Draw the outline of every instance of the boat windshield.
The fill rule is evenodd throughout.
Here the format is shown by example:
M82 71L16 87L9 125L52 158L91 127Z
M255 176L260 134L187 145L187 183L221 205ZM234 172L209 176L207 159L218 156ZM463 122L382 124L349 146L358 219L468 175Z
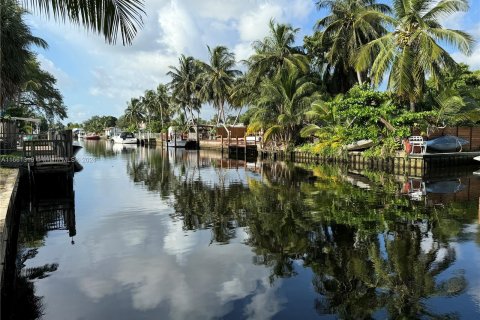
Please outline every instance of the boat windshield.
M132 133L127 133L125 132L120 134L120 138L124 139L129 138L135 138L134 134Z

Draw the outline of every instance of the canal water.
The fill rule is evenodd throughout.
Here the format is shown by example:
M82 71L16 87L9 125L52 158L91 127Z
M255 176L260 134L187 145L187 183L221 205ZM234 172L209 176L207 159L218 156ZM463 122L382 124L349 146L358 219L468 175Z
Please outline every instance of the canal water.
M84 169L74 176L73 182L38 181L34 192L25 192L19 235L17 294L20 298L12 314L15 319L34 318L43 313L43 319L244 319L429 318L480 318L480 250L479 213L480 179L469 169L425 179L392 175L378 172L349 172L346 167L226 160L217 152L152 149L86 141L77 157Z

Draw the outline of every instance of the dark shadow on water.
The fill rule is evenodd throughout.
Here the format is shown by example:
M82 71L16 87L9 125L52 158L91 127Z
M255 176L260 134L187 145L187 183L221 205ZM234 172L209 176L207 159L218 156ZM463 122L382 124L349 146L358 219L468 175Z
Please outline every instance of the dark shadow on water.
M42 317L44 308L42 297L36 295L34 281L38 279L44 279L57 270L59 266L55 263L30 267L26 268L26 262L37 255L40 247L44 246L47 233L54 230L68 230L68 236L73 246L76 233L73 181L73 174L62 175L38 175L21 184L19 194L20 223L18 237L17 258L14 272L13 287L7 295L7 299L2 300L2 319L22 320L38 319Z

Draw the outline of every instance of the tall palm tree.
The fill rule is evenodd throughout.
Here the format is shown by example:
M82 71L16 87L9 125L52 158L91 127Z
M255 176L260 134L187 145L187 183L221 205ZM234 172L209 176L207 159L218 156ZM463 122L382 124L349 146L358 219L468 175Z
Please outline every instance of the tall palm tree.
M121 33L123 45L130 45L137 32L137 29L143 25L142 16L145 13L143 9L144 5L144 0L22 0L25 7L33 9L49 17L52 16L56 20L63 21L68 20L77 25L83 26L89 30L103 35L107 43L115 43L117 39L118 33Z
M176 104L183 113L188 122L195 122L194 111L198 111L201 105L200 100L198 97L200 88L198 84L198 77L200 72L198 64L192 56L186 57L183 53L179 59L179 67L170 66L170 71L167 73L172 79L169 85L172 91L172 102ZM190 115L191 119L188 119L188 114Z
M28 62L35 58L31 50L31 46L37 46L43 48L47 48L47 44L43 39L33 36L30 29L23 19L23 15L27 12L19 6L16 0L0 0L0 113L8 99L12 99L17 95L28 80L26 77Z
M274 20L270 20L269 27L269 35L261 41L256 41L253 45L255 52L248 60L247 64L250 70L252 76L258 80L263 76L272 77L281 69L287 66L293 66L305 73L309 71L308 59L304 53L302 48L294 45L296 33L300 32L298 28L294 28L288 24L276 24Z
M142 103L143 110L147 119L147 123L150 128L150 122L151 118L155 115L157 109L156 92L153 90L146 90L144 94L145 95L140 98L141 105Z
M318 31L316 35L322 47L328 48L325 54L326 60L331 68L338 69L343 74L347 74L354 71L354 66L356 54L359 48L370 41L378 38L386 33L387 31L382 24L383 15L391 12L391 8L384 4L379 4L374 0L321 0L316 3L319 10L326 8L330 11L329 15L317 21L315 27ZM358 84L362 84L363 81L361 71L356 71Z
M394 17L385 17L385 22L391 25L391 31L385 35L368 43L360 51L356 66L360 72L370 68L371 78L375 84L380 84L385 74L389 72L388 87L402 102L410 104L410 111L415 111L417 103L421 100L426 89L426 79L430 76L434 84L438 85L442 70L452 70L458 66L447 51L441 46L442 42L458 49L463 53L471 54L474 41L470 35L462 31L443 28L441 24L441 19L456 12L467 11L469 7L468 0L393 0ZM379 52L376 56L372 55Z
M240 71L235 69L236 62L234 53L230 52L227 47L222 46L218 46L212 49L207 46L209 53L209 64L201 61L197 62L201 71L198 81L201 87L200 94L204 101L211 102L217 110L217 126L220 121L225 122L225 106L228 102L236 77L242 74Z

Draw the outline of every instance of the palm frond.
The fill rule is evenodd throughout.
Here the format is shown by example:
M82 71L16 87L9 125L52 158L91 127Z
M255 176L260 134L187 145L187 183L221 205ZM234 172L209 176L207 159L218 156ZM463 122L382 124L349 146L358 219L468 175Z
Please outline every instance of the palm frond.
M113 44L116 43L118 34L120 33L124 45L130 45L139 29L143 25L144 5L144 0L57 0L53 1L49 0L22 0L27 7L32 8L47 16L51 16L56 20L64 22L68 20L75 24L83 26L90 30L103 35L106 41Z

